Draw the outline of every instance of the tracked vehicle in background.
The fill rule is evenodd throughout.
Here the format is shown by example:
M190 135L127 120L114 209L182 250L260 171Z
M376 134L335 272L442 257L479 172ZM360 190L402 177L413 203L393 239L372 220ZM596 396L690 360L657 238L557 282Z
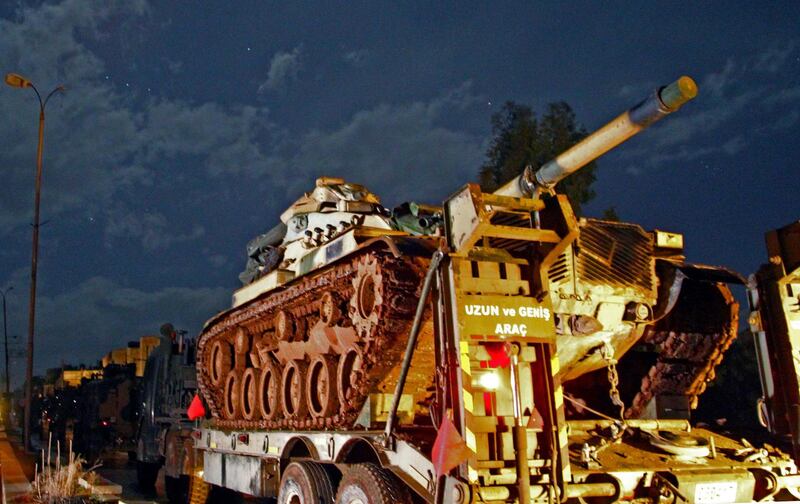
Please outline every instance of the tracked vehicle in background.
M281 216L281 224L250 243L243 287L233 295L233 307L208 321L198 339L198 385L212 417L196 434L196 447L203 452L203 478L210 483L258 496L279 496L280 502L552 502L573 499L714 502L749 500L794 484L795 462L776 454L744 461L740 442L692 431L687 418L736 333L738 308L726 283L742 281L726 269L685 263L681 235L624 223L575 218L568 200L554 191L557 182L695 97L695 82L686 76L663 88L542 167L528 169L491 195L468 183L438 207L409 203L389 212L364 186L324 177Z

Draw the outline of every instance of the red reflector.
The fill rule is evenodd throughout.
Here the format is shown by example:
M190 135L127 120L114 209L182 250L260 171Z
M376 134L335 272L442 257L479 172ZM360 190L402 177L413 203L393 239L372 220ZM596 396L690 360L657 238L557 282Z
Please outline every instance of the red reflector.
M239 433L237 437L238 442L244 444L248 444L249 442L249 435L245 433Z
M193 430L191 433L191 437L197 440L201 439L202 434L201 431L197 430Z
M187 411L187 415L190 420L194 420L205 416L206 412L201 399L196 393Z
M487 365L491 368L504 368L508 366L510 362L510 358L506 350L504 343L487 342L483 344L490 358Z

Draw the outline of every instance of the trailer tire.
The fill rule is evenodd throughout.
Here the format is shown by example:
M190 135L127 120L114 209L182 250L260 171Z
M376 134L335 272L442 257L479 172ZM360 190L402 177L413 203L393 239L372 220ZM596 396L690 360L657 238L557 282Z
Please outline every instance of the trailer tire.
M145 492L151 492L155 491L155 485L161 465L157 463L149 463L141 461L137 461L136 466L137 482L140 489Z
M290 463L283 472L278 498L278 504L310 504L329 503L333 501L334 491L333 485L327 473L320 463L309 461Z
M337 492L335 504L352 504L356 503L371 504L411 504L411 498L409 492L397 478L390 472L370 463L363 463L349 466L345 471Z

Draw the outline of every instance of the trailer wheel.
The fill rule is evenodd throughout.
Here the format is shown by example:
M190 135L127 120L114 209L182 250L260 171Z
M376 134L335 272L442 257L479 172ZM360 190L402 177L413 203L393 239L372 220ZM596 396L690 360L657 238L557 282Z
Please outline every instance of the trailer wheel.
M290 463L283 472L278 498L278 504L315 504L332 502L334 493L332 482L321 464L310 461L304 461Z
M335 504L411 504L411 498L409 492L392 473L371 463L365 463L349 466L345 471L337 492Z

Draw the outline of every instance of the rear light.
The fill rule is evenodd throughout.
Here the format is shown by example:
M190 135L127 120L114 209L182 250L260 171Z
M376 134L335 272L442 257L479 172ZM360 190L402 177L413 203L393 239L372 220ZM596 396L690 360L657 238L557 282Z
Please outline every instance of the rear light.
M475 371L473 374L472 386L483 390L492 391L497 390L501 384L501 380L498 372L494 369L487 370Z

